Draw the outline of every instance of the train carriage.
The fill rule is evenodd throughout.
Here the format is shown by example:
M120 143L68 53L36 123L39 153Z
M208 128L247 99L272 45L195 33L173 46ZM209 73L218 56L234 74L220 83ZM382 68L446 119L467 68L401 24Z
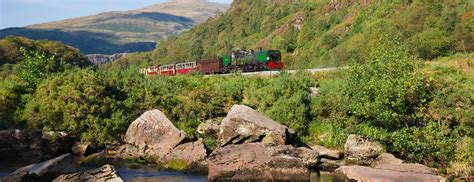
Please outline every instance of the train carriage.
M198 71L204 74L212 74L223 73L223 69L224 67L223 62L221 59L215 58L213 59L201 60L197 61L197 71Z
M195 71L195 70L197 66L196 62L186 62L184 63L179 63L175 65L176 73L177 74L183 74L181 75L187 74L193 71Z
M159 67L159 71L160 75L167 76L172 76L176 74L175 64L169 64L167 65L163 65Z

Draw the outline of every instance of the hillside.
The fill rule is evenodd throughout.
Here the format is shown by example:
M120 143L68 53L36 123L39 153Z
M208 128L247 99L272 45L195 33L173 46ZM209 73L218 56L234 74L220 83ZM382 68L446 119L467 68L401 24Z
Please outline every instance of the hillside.
M46 39L60 41L78 48L83 52L87 54L97 53L108 54L123 52L140 52L152 50L156 46L156 41L167 38L171 35L175 35L205 21L216 14L227 10L227 5L209 2L205 0L194 1L188 0L174 0L172 1L151 6L136 10L107 12L95 15L41 24L33 25L22 28L12 28L0 30L0 38L10 35L23 36L34 39Z
M162 43L154 50L152 58L153 64L173 62L177 60L190 60L219 55L234 49L256 49L260 48L269 49L278 49L285 52L284 58L289 66L295 68L303 68L348 65L353 60L360 62L364 61L381 35L387 35L401 39L402 45L411 50L411 54L423 59L429 60L459 52L472 52L474 48L474 13L472 1L464 0L455 2L449 1L436 2L416 1L408 2L402 1L383 3L372 1L325 1L300 0L296 1L284 0L273 1L267 0L240 0L233 2L229 10L224 14L203 24L199 25L177 37L173 37Z

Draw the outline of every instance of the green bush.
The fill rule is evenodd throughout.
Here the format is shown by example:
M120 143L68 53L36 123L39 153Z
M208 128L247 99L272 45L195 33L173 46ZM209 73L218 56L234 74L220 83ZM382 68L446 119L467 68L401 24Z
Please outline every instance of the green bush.
M54 72L56 65L58 61L55 56L47 55L45 51L41 50L29 50L24 48L20 48L23 55L23 59L20 64L19 76L23 81L27 83L28 89L34 90L39 83L49 75Z
M391 134L391 143L389 146L389 151L395 153L408 160L414 162L419 162L429 166L446 167L450 161L454 160L457 143L460 139L458 130L453 130L437 122L429 122L426 126L405 128Z
M455 41L454 41L452 36L450 36L448 32L440 30L439 28L431 28L417 34L410 39L410 43L412 46L412 51L414 51L414 55L416 55L420 58L430 60L441 56L445 56L450 54L454 51L455 45L454 46Z
M352 66L349 71L347 92L349 96L349 105L351 114L358 117L360 121L368 122L374 126L395 130L403 127L410 126L420 125L423 119L423 115L417 115L425 110L431 98L430 88L420 71L421 67L421 62L411 57L406 50L400 44L398 39L392 35L384 34L372 52L366 64L357 64Z
M89 141L95 144L101 144L116 139L120 139L130 122L128 118L124 117L123 110L119 109L122 107L120 103L111 98L106 87L99 77L91 70L86 69L68 72L51 77L38 86L38 88L32 99L26 104L22 119L26 119L30 127L37 128L42 128L46 130L59 131L64 131L85 141Z
M0 121L0 129L4 129L13 127L17 124L15 120L15 113L17 108L20 104L20 96L21 92L19 92L19 89L17 84L15 84L13 80L7 79L5 80L1 80L0 83L0 118L2 118Z
M310 92L309 87L316 85L313 81L304 75L304 72L296 75L282 75L274 79L271 79L261 85L257 84L255 86L251 87L245 91L245 95L249 98L243 103L254 107L276 121L285 125L292 129L297 133L301 135L305 133L309 123L311 121L310 116L310 105L311 101L309 96Z

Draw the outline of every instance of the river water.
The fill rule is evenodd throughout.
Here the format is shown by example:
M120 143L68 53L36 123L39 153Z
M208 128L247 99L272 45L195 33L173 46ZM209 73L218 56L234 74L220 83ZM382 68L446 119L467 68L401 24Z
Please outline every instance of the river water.
M188 174L180 172L176 172L160 171L149 169L134 169L123 167L116 167L116 169L120 175L125 181L136 182L151 182L155 181L160 182L188 182L186 181L195 182L207 182L207 175L200 175ZM15 170L8 170L2 169L0 172L0 177L8 174ZM90 169L94 169L91 167L81 167L81 171Z
M135 181L140 182L144 181L149 182L157 181L172 182L188 181L195 182L203 182L207 181L207 175L186 174L182 172L178 172L160 171L155 168L151 167L144 167L137 169L127 168L129 167L114 166L122 178L126 181ZM30 164L39 163L39 161L0 161L0 177L7 175L17 169ZM84 171L97 168L98 167L82 166L79 167L79 171Z
M128 168L118 167L117 169L120 176L125 180L123 181L145 182L155 181L172 182L182 182L188 181L197 182L206 182L207 180L207 175L199 175L187 174L180 172L173 172L161 171L142 169L132 169Z
M181 172L160 171L155 168L149 168L147 167L136 169L125 167L116 166L116 169L120 175L125 181L136 182L172 182L207 182L207 175L189 174ZM12 172L22 166L27 166L24 164L15 164L11 163L7 164L0 162L0 177L8 174ZM313 173L311 176L311 182L318 182L337 181L332 174L327 173L319 175ZM97 167L87 167L81 166L79 171L84 171L96 168Z

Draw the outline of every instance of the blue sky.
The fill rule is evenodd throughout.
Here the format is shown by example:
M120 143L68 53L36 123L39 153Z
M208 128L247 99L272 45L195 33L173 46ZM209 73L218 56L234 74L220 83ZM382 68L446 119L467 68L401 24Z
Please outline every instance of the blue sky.
M11 27L20 27L28 25L77 17L91 15L107 11L128 10L137 9L146 6L168 1L166 0L0 0L0 29ZM230 4L232 0L210 0L210 1L228 4Z

